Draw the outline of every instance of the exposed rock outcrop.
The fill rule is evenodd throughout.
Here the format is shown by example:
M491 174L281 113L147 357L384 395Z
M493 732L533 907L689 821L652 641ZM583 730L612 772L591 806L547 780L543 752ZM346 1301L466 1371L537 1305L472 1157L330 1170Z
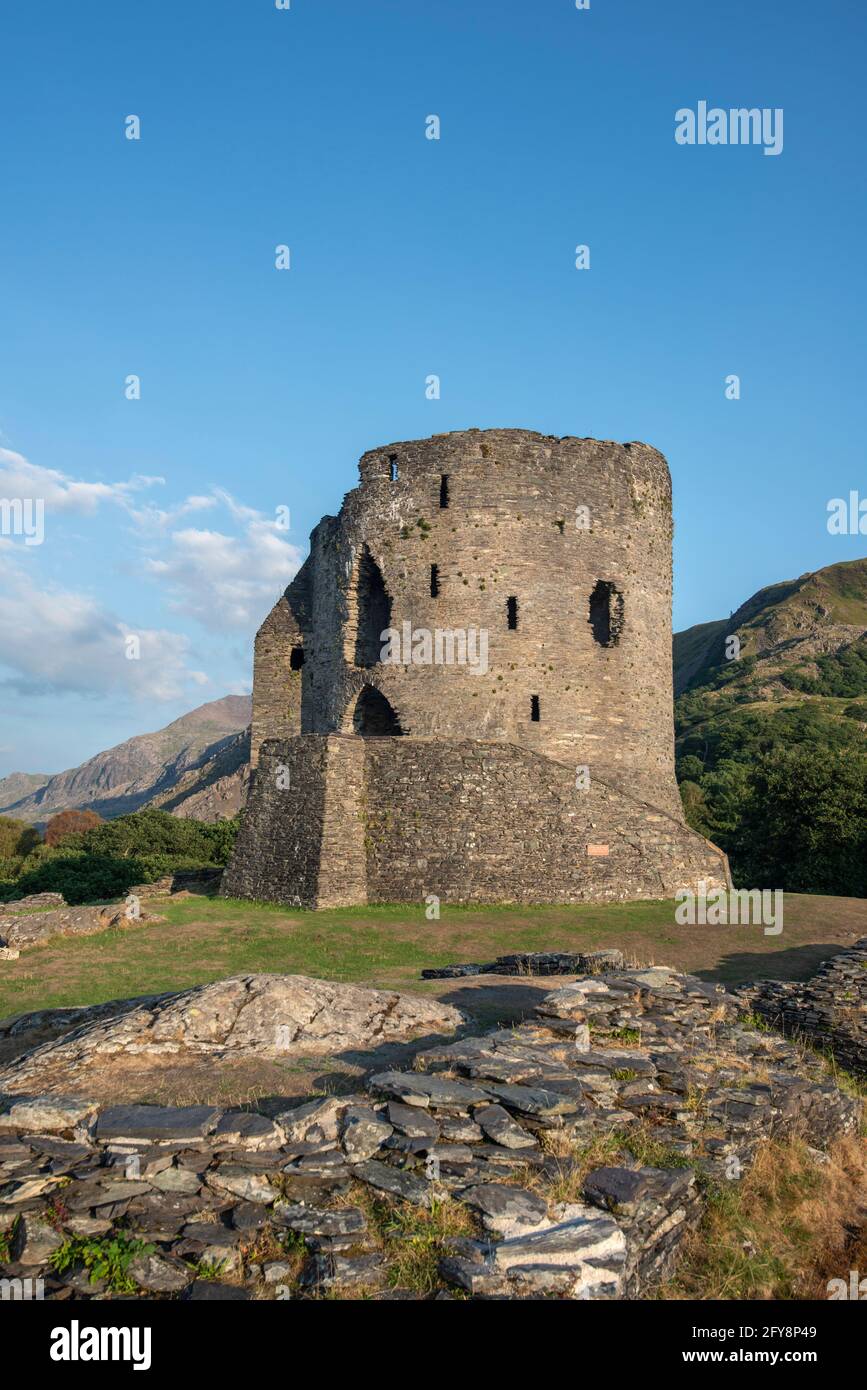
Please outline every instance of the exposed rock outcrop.
M133 909L124 902L106 907L88 906L70 906L44 911L10 912L7 904L5 915L0 916L0 947L12 953L43 942L54 936L91 935L115 926L128 927L165 920L158 915L145 913L137 906Z
M259 974L234 977L145 1002L107 1019L90 1020L59 1042L51 1042L18 1059L0 1073L0 1091L15 1092L42 1087L46 1073L57 1077L65 1089L83 1088L108 1058L184 1057L194 1053L218 1058L323 1056L348 1049L365 1049L388 1042L455 1032L466 1020L460 1011L436 1000L292 975Z

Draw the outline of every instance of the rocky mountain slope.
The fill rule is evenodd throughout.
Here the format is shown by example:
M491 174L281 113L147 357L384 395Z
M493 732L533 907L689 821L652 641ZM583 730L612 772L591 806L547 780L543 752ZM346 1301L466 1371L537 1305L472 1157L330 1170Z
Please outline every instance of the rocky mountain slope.
M156 732L137 736L84 762L80 767L40 779L17 773L0 781L0 814L39 824L64 809L91 809L106 819L127 814L152 803L179 814L207 820L234 814L241 804L244 769L248 755L251 706L250 696L228 696L201 706Z
M777 733L792 743L807 738L835 746L863 743L867 712L867 558L835 565L758 591L729 618L696 626L674 636L674 655L678 754L695 754L710 769L720 757L734 757ZM728 659L725 648L733 636L741 642L737 659Z
M761 675L761 698L768 698L772 693L787 694L788 687L779 677L796 671L815 678L819 673L818 661L863 640L867 631L867 558L834 565L761 590L748 599L730 618L698 625L674 635L675 694L712 685L723 672L737 679L747 674L754 685L754 676ZM726 638L736 635L740 641L739 665L726 659Z

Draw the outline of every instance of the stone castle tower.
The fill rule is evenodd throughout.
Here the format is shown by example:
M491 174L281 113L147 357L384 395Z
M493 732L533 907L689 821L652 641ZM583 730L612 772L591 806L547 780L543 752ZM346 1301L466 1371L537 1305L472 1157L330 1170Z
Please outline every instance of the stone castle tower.
M312 532L310 556L256 635L251 759L256 770L237 848L223 885L226 893L313 907L408 900L564 902L667 896L702 879L719 886L729 881L725 857L684 824L674 774L671 644L671 488L666 460L648 445L549 437L518 430L470 430L385 446L361 457L359 486Z

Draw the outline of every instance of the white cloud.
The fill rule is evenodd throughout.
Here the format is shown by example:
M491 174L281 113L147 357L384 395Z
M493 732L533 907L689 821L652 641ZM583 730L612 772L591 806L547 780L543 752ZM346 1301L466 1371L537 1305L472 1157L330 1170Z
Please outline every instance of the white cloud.
M192 683L200 685L209 678L187 669L189 641L183 635L160 629L140 629L123 621L89 596L54 585L38 585L29 571L12 557L9 546L0 547L0 685L21 695L72 693L100 695L121 694L140 700L172 700L182 697ZM126 658L128 636L139 638L139 659Z
M0 497L10 499L39 499L43 501L47 513L67 513L94 514L102 502L112 502L130 509L134 495L152 486L164 484L164 478L136 475L122 483L92 483L75 480L57 470L49 469L33 463L20 454L0 447Z
M51 526L51 516L94 515L105 505L121 509L129 521L140 574L152 581L165 611L196 621L211 635L203 647L225 666L245 665L254 630L302 563L303 551L289 541L276 513L270 518L219 488L160 507L141 494L164 479L136 475L124 482L90 483L35 464L12 450L0 448L0 498L43 499L47 537L58 535ZM110 601L43 578L48 546L26 546L0 536L0 687L18 694L80 693L158 701L180 699L213 683L206 671L192 668L192 639L163 625L138 629L113 610ZM139 639L139 659L127 660L125 639L131 634ZM213 633L241 644L230 656L225 641L215 648ZM211 527L194 523L207 512L214 518ZM126 546L125 574L129 575L130 546Z
M240 526L240 534L229 534L215 529L181 528L167 534L163 548L146 561L151 576L166 586L172 610L190 615L209 630L251 633L300 566L304 552L288 540L276 520L271 520L253 509L238 504L230 495L218 490L216 497Z

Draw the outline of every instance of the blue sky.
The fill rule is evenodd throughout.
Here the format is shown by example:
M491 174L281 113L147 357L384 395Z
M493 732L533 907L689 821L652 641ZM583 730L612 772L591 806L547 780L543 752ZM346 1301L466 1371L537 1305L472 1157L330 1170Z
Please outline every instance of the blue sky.
M295 0L282 12L269 0L149 0L148 5L43 3L6 5L0 31L0 496L45 496L47 533L41 547L0 536L0 770L58 771L131 734L159 727L201 701L249 688L252 632L305 553L309 529L355 484L357 456L377 444L458 428L508 426L653 443L669 457L675 492L675 627L722 617L762 585L865 553L864 537L827 534L827 500L867 486L864 452L864 6L855 0L595 1L583 12L570 0ZM698 104L784 108L784 152L771 158L756 146L678 146L674 111ZM123 637L141 635L141 660L124 660ZM274 270L274 247L291 246L292 270ZM574 269L576 244L591 246L591 270ZM140 375L141 400L125 400L124 379ZM424 139L427 115L441 117L441 140ZM141 140L124 138L127 115L141 117ZM726 400L725 377L741 376L741 399ZM441 399L425 399L427 375L441 377ZM290 508L291 530L275 526L276 508Z

